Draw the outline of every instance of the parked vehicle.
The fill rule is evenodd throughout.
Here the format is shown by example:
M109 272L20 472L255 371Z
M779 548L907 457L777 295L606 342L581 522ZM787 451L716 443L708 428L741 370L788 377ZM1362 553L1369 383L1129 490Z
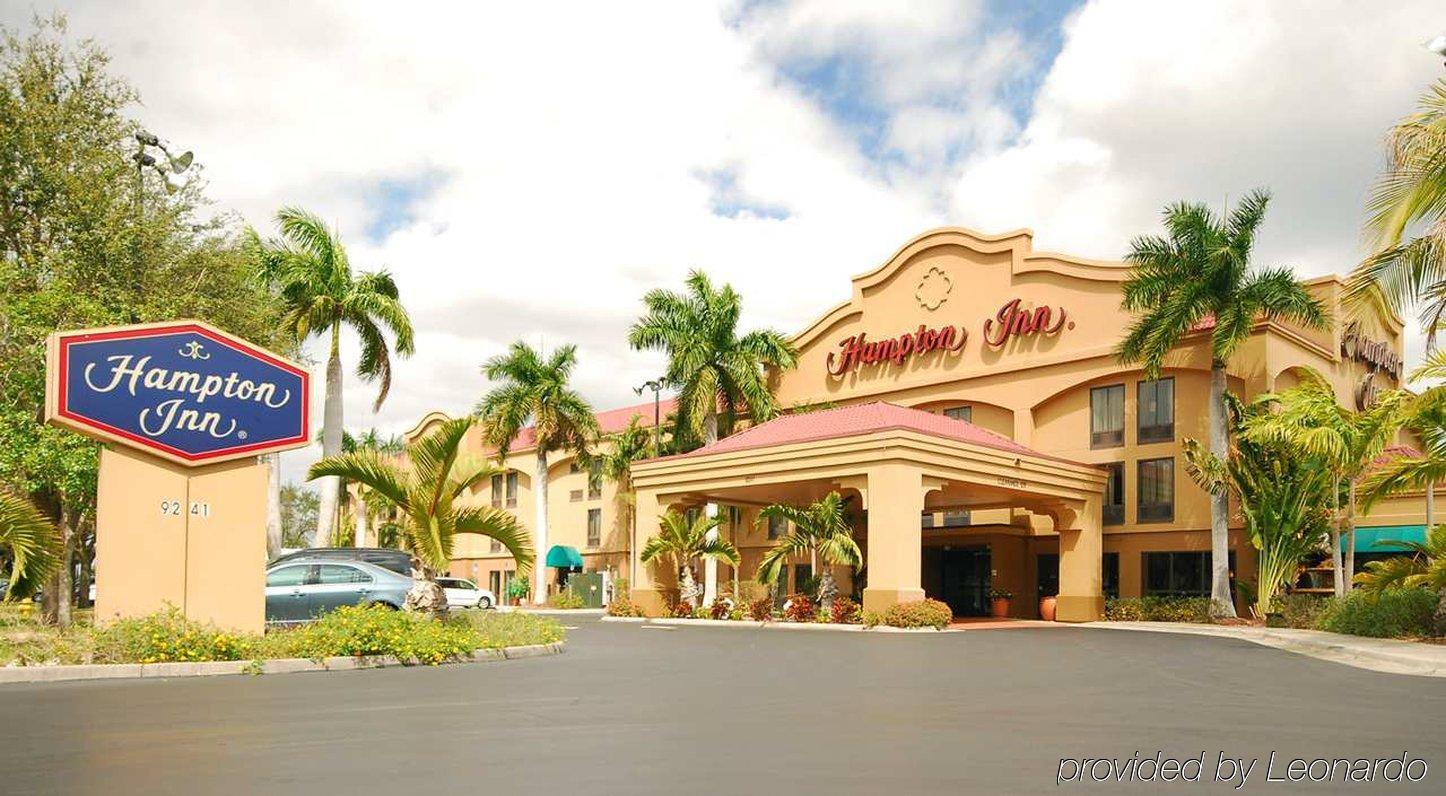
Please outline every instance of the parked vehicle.
M265 593L267 623L280 624L304 622L343 605L381 605L396 609L404 608L406 595L413 583L412 579L385 568L361 561L322 561L290 560L276 564L267 569Z
M411 577L411 556L405 551L385 548L330 547L332 548L309 548L298 550L280 556L268 563L268 569L281 563L299 560L333 560L360 561L379 566L406 577Z
M492 609L496 604L495 595L489 590L479 588L470 580L448 577L437 577L436 581L445 591L450 608L465 608Z

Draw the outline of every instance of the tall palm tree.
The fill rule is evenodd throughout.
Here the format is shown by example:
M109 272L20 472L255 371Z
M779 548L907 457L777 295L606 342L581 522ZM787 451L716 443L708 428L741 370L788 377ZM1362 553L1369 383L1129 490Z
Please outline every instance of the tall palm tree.
M745 408L755 421L768 420L778 411L767 382L765 367L784 369L795 367L798 351L781 333L767 329L751 331L739 336L737 328L741 309L741 298L728 284L716 289L703 271L692 271L686 281L686 291L678 294L660 289L648 291L643 300L647 313L630 328L629 343L635 349L664 350L669 358L664 380L679 391L678 402L680 423L706 446L719 437L719 409L723 410L725 426L730 425Z
M521 340L513 343L507 353L488 360L483 369L487 379L501 383L483 397L475 411L483 423L483 440L496 448L499 461L504 460L520 432L531 423L534 434L536 460L533 485L536 545L546 555L549 535L548 514L548 454L553 451L570 451L583 460L589 455L589 444L600 432L593 408L568 383L577 360L575 346L563 346L547 357ZM538 566L534 578L534 601L543 604L547 596L546 566Z
M471 504L464 499L468 492L500 471L488 461L469 461L460 454L461 444L475 419L467 417L445 422L438 429L406 446L406 463L373 449L362 449L317 461L309 470L308 478L339 477L364 485L397 506L402 516L401 530L406 548L413 554L416 583L407 598L407 607L443 615L446 611L446 595L434 580L436 573L444 571L451 561L456 535L466 533L482 535L500 541L516 561L519 573L531 569L535 556L527 532L510 512L489 506Z
M1420 98L1417 111L1401 120L1390 132L1387 169L1377 182L1368 204L1367 234L1373 253L1353 272L1346 296L1354 302L1376 299L1398 312L1418 304L1430 348L1434 348L1435 336L1446 319L1446 80L1439 80ZM1406 239L1408 230L1420 229L1418 237Z
M33 503L23 497L0 490L0 549L6 550L11 561L10 570L6 575L8 587L0 593L0 601L10 597L27 598L34 594L59 566L61 542L58 532Z
M342 326L350 327L361 339L361 355L356 372L365 382L379 381L379 391L373 408L379 408L389 393L392 373L389 344L384 332L391 332L397 354L406 357L414 352L414 336L410 319L399 300L398 289L390 274L384 271L354 274L338 234L314 214L289 206L276 213L281 237L264 240L253 230L247 232L247 243L262 279L278 291L285 307L283 324L298 343L313 335L330 335L322 436L324 457L342 454L343 423L341 337ZM332 478L320 485L320 507L313 545L329 537L336 519L341 483Z
M1314 460L1332 476L1331 498L1334 517L1331 536L1332 558L1336 593L1343 596L1353 579L1355 546L1354 528L1360 484L1387 446L1392 443L1405 421L1403 410L1411 395L1402 389L1384 392L1374 405L1358 413L1342 406L1331 384L1317 371L1305 369L1297 386L1274 395L1266 395L1258 398L1276 403L1276 411L1262 413L1249 419L1245 425L1244 435L1254 442L1282 445ZM1341 537L1346 539L1344 559L1342 563ZM1342 488L1346 494L1345 506L1339 505Z
M818 601L825 611L830 611L838 592L831 568L835 565L857 567L863 564L862 552L852 535L852 529L846 509L846 500L837 492L831 492L819 500L803 508L780 504L769 505L760 511L760 522L776 518L791 522L792 530L781 538L764 555L757 572L757 580L766 586L775 583L788 560L797 555L809 554L813 570L819 575ZM825 564L821 569L817 566L820 559Z
M1367 563L1365 571L1356 576L1356 582L1365 591L1376 593L1395 588L1426 588L1437 592L1438 602L1434 615L1434 622L1438 632L1446 632L1446 525L1439 525L1428 529L1425 542L1396 541L1392 543L1403 550L1403 555Z
M1222 218L1202 204L1179 203L1168 206L1163 214L1168 237L1142 236L1133 240L1125 259L1134 267L1123 288L1122 307L1137 317L1114 353L1122 363L1142 363L1146 378L1159 378L1166 356L1191 333L1210 321L1211 373L1209 406L1210 452L1222 460L1228 455L1229 444L1225 402L1227 365L1236 348L1249 337L1256 322L1262 318L1286 319L1317 329L1325 326L1326 318L1321 306L1287 268L1254 269L1249 258L1269 200L1267 191L1255 190ZM1212 574L1210 615L1221 619L1236 616L1229 584L1228 543L1228 495L1221 491L1211 497Z
M616 499L622 506L629 532L628 537L627 559L631 564L636 532L635 521L635 497L632 492L631 470L634 463L656 455L653 434L643 426L641 416L635 414L630 418L628 426L622 430L602 437L593 456L603 477L617 484Z
M1446 479L1446 388L1434 387L1411 399L1402 407L1404 427L1415 435L1422 449L1418 455L1400 456L1371 469L1361 485L1364 510L1368 510L1380 500L1407 489L1426 489L1426 524L1428 528L1435 527L1434 492L1436 484ZM1438 349L1410 377L1412 381L1446 379L1446 349Z
M670 509L660 517L658 533L647 540L640 553L640 560L647 564L665 557L670 558L678 576L681 600L696 608L699 592L694 571L694 562L699 559L724 561L735 567L740 563L739 552L731 543L718 537L715 531L721 518L698 512L680 513Z

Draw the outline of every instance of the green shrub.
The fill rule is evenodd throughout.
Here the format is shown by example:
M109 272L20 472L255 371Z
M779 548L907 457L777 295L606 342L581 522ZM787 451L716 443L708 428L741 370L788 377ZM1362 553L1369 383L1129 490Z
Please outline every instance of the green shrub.
M913 628L932 627L939 629L946 627L952 619L952 609L945 603L932 599L899 603L889 607L885 612L882 619L883 623L889 626L903 628Z
M861 619L862 624L866 629L876 627L883 624L883 614L875 611L862 612Z
M211 624L189 620L176 607L172 606L161 612L140 617L118 619L99 629L91 629L94 663L140 663L222 661L240 660L251 656L258 640L255 636L220 629Z
M266 637L268 657L293 657L317 660L334 656L362 656L391 655L402 661L436 664L467 655L478 646L478 637L471 622L464 616L438 622L420 614L398 611L381 606L343 606L308 624L292 629L274 632Z
M643 609L630 601L627 597L617 597L609 603L606 609L607 616L630 617L641 617L645 615Z
M1317 621L1318 629L1351 635L1386 638L1402 638L1425 637L1433 635L1433 616L1437 603L1437 595L1429 590L1416 588L1388 589L1378 593L1353 591L1343 598L1331 598Z
M585 602L582 597L569 590L565 590L550 596L547 601L547 606L551 608L562 609L580 609L585 606Z
M562 624L552 617L520 612L466 612L466 619L471 622L475 636L474 641L476 648L488 649L559 642L564 639L565 633Z
M1205 623L1209 621L1209 599L1201 597L1182 597L1146 596L1146 597L1107 598L1105 617L1107 621L1145 621Z
M1284 627L1299 629L1314 629L1329 603L1329 598L1321 595L1296 593L1278 596L1273 602L1273 613L1279 613Z

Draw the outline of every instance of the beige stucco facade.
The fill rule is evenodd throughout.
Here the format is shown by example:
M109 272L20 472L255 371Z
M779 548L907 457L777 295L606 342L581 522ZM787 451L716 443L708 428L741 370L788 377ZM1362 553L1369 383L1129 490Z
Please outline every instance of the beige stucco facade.
M1038 455L1008 456L906 432L804 443L731 455L694 455L641 463L635 467L637 532L632 531L628 501L611 482L590 495L587 472L575 472L571 460L553 453L549 543L577 547L588 569L609 569L632 580L634 597L654 611L665 605L672 574L639 567L634 555L664 509L713 503L732 508L722 529L743 552L739 578L749 579L769 541L756 513L766 503L810 501L835 488L857 497L867 519L857 531L866 553L865 607L875 608L949 587L949 566L982 583L1014 591L1013 616L1035 617L1040 590L1058 590L1061 620L1098 617L1105 592L1131 597L1151 591L1148 565L1183 567L1209 550L1209 499L1185 474L1181 441L1208 436L1209 329L1191 336L1168 358L1162 378L1169 380L1169 426L1160 422L1161 387L1112 354L1131 319L1119 307L1128 266L1033 251L1027 230L992 237L950 227L919 235L876 267L835 288L843 300L793 338L801 354L796 368L770 376L780 405L789 411L880 402L932 412L966 412L971 422L1029 448ZM1315 331L1263 320L1229 363L1229 387L1246 398L1295 384L1300 367L1314 368L1333 381L1343 405L1354 406L1363 386L1398 387L1400 359L1402 326L1395 317L1344 315L1339 277L1322 277L1308 282L1334 320L1329 329ZM481 540L461 541L451 572L488 584L489 573L511 571L511 560ZM1424 495L1396 497L1359 521L1362 526L1420 524ZM502 463L517 473L516 511L522 524L531 526L533 452L521 448ZM1122 404L1123 426L1101 435L1092 425L1092 389L1104 388ZM1237 527L1231 527L1236 580L1254 578L1255 554ZM590 545L586 532L590 508L601 513L601 535ZM736 574L724 565L717 581L726 587ZM428 416L411 433L422 433L441 416ZM1170 500L1161 502L1162 481L1172 479ZM1153 395L1152 425L1140 425ZM651 422L651 403L635 409ZM1150 500L1141 501L1147 470ZM475 499L495 500L486 486ZM851 573L838 572L846 591Z

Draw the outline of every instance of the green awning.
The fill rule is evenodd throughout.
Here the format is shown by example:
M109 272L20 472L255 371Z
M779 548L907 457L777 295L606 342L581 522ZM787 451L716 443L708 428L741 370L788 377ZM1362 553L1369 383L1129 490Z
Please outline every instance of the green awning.
M584 563L581 555L577 549L571 546L553 545L547 553L545 563L547 567L582 569Z
M1357 553L1408 553L1408 549L1389 543L1395 541L1404 541L1422 543L1426 541L1425 525L1399 525L1392 526L1357 527L1355 531ZM1342 551L1346 546L1346 540L1343 535L1341 539Z

